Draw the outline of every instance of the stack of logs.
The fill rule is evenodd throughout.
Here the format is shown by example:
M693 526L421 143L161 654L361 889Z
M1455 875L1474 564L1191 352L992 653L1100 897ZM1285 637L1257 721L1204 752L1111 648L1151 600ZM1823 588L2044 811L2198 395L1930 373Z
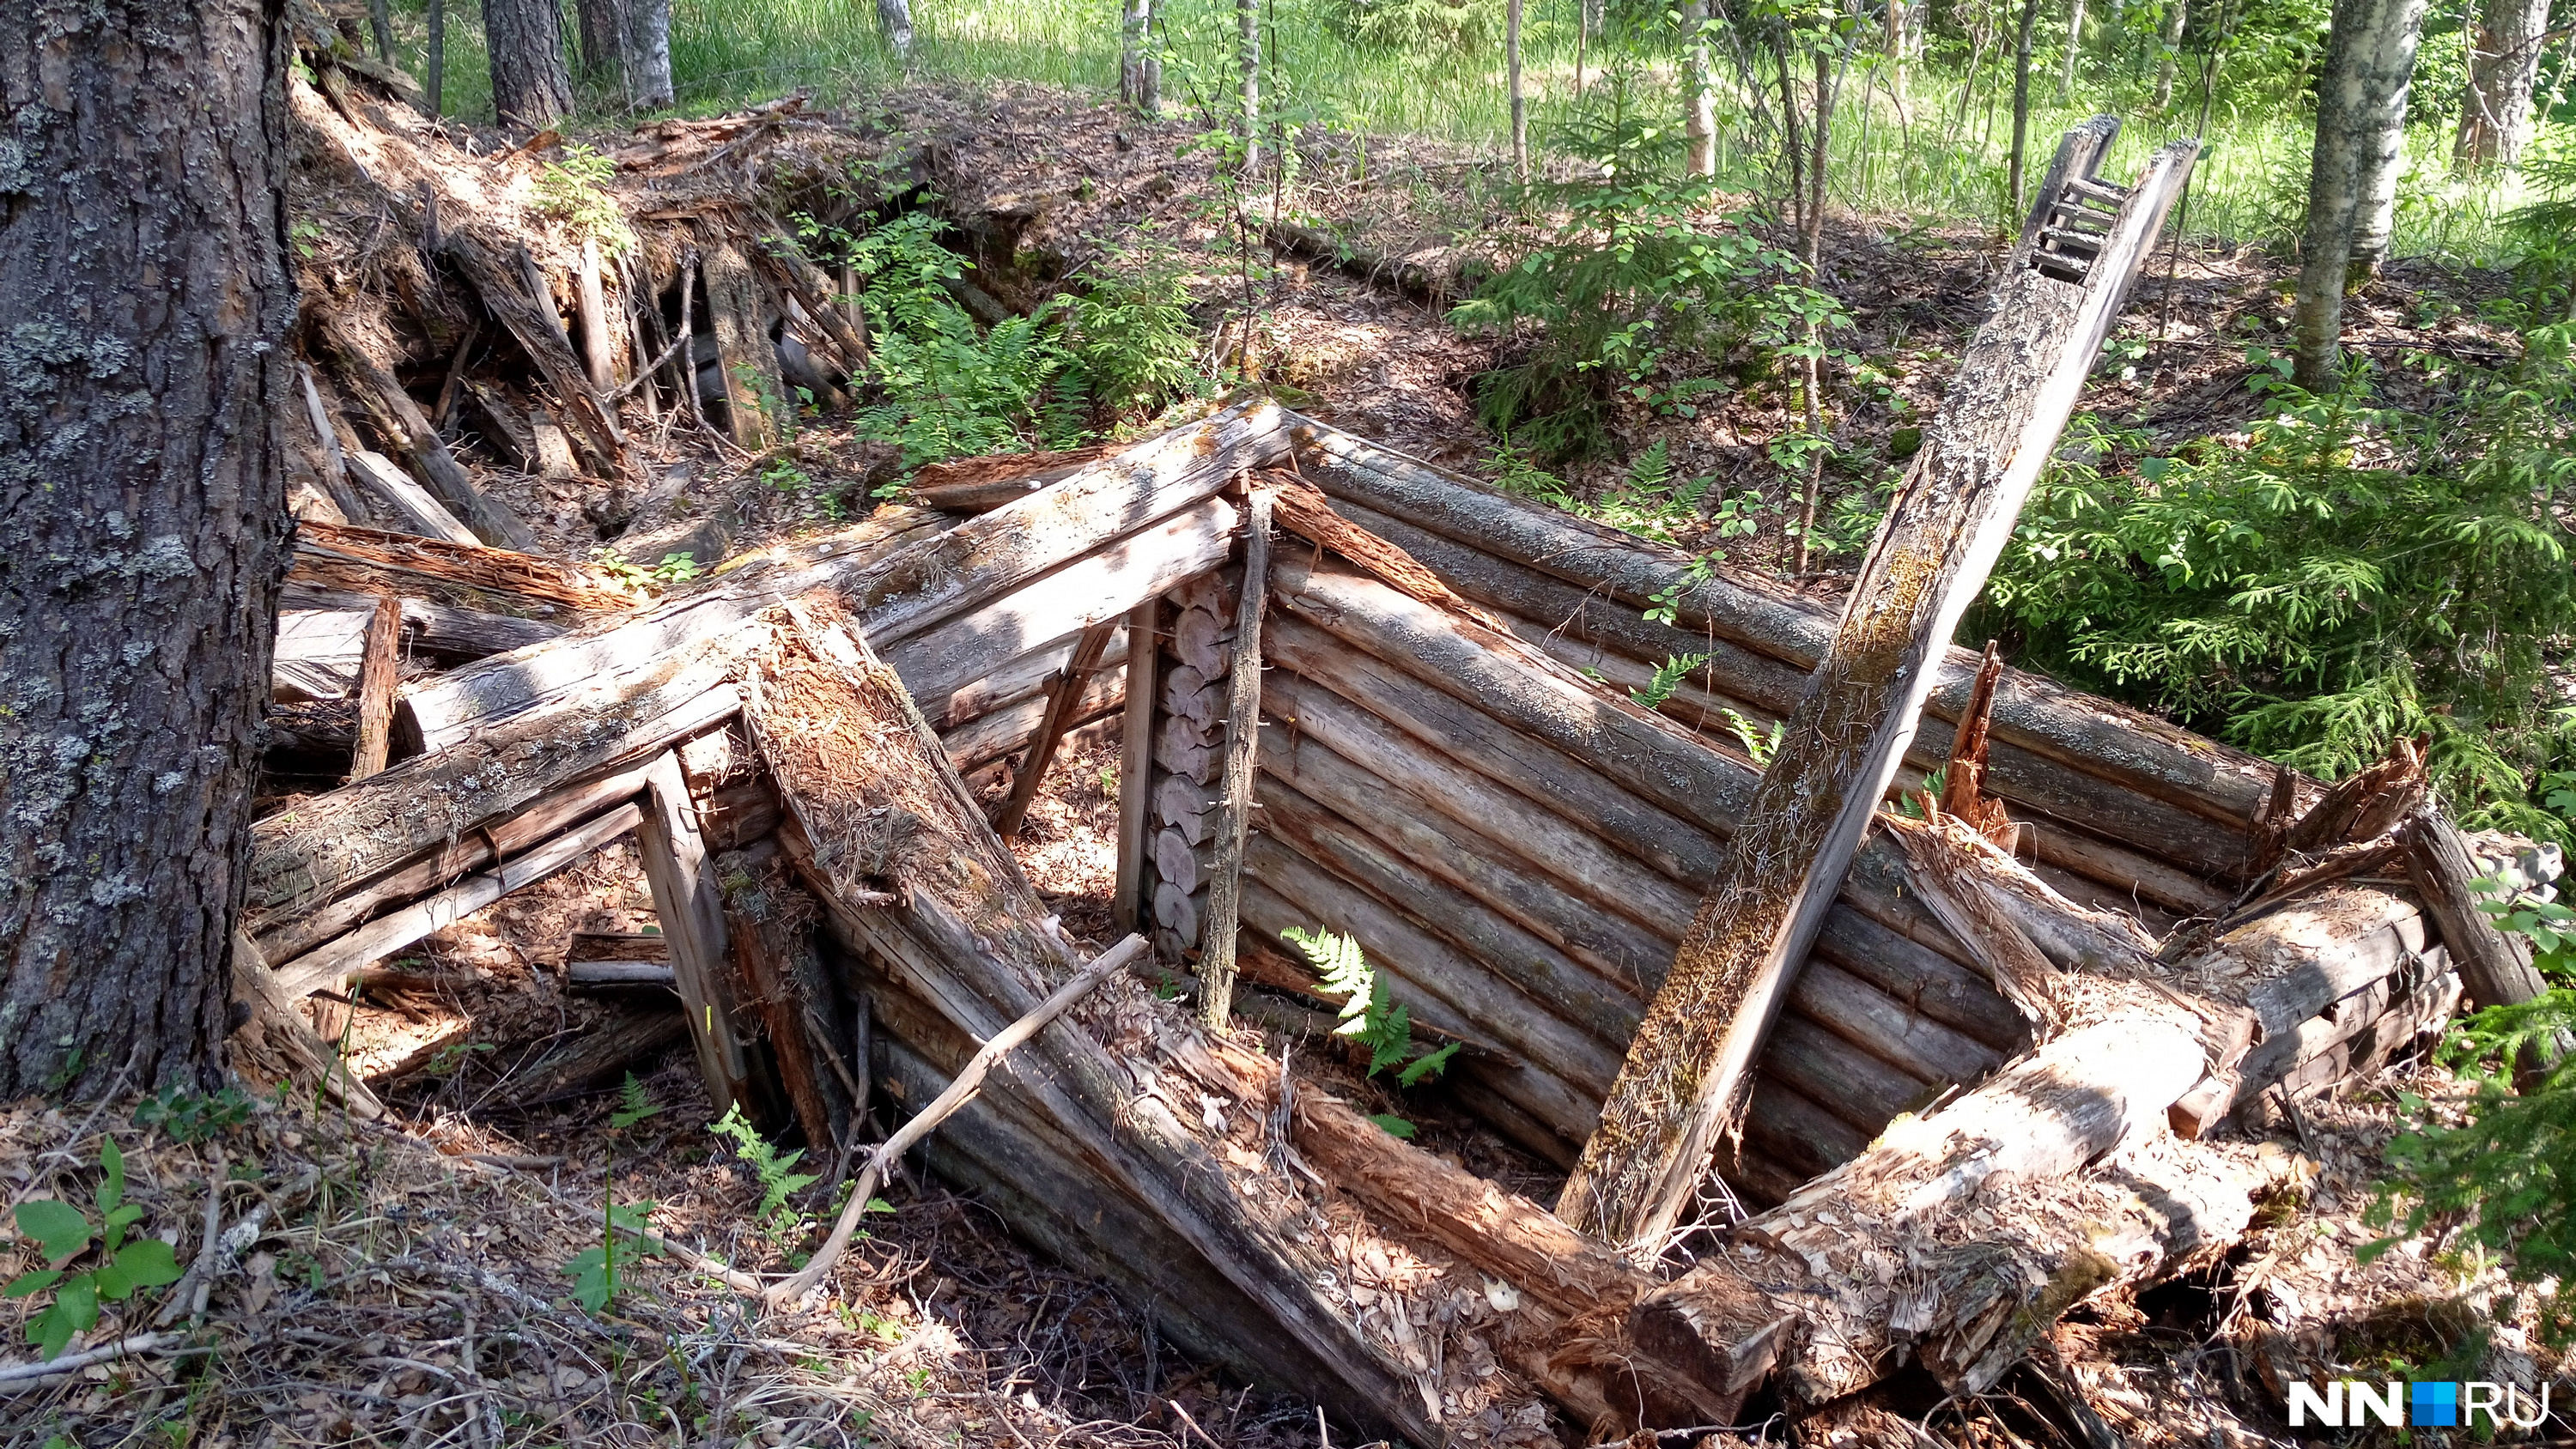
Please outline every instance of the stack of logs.
M1151 797L1155 830L1151 846L1153 939L1162 960L1176 966L1198 955L1215 853L1216 805L1226 719L1226 675L1230 663L1236 600L1218 575L1191 581L1165 599L1171 625L1164 649L1157 698L1160 724L1153 731L1154 784Z

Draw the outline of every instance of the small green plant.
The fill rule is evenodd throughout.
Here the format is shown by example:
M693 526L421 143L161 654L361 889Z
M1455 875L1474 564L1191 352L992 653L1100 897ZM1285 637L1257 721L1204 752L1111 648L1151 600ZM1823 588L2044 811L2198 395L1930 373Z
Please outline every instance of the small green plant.
M1351 1038L1370 1051L1370 1076L1390 1066L1398 1066L1398 1082L1408 1088L1440 1073L1456 1053L1457 1042L1416 1056L1408 1006L1393 1001L1386 983L1367 962L1356 938L1320 930L1312 932L1291 926L1282 937L1299 948L1316 971L1326 992L1345 997L1335 1034Z
M1150 412L1173 399L1205 391L1209 382L1194 369L1200 348L1196 322L1190 314L1191 297L1180 265L1168 252L1138 253L1112 249L1107 260L1115 270L1095 281L1087 291L1065 294L1060 313L1062 338L1073 359L1067 377L1114 421Z
M1743 746L1754 765L1766 768L1775 756L1784 732L1785 722L1775 721L1766 732L1744 715L1730 707L1721 707L1720 713L1728 728Z
M543 165L533 187L533 207L537 212L560 223L576 235L592 238L613 255L633 243L623 212L604 187L616 175L616 161L583 144L565 147L564 159Z
M819 1176L791 1171L804 1155L802 1148L781 1153L741 1114L739 1103L729 1106L726 1114L707 1129L730 1142L737 1157L751 1169L762 1189L762 1198L754 1216L775 1244L782 1249L808 1226L804 1218L787 1205L788 1197L819 1180Z
M248 1120L252 1100L236 1086L228 1085L211 1094L192 1093L174 1084L140 1103L132 1119L135 1125L158 1130L171 1141L184 1144L207 1141Z
M35 1199L19 1204L14 1215L22 1239L32 1241L46 1267L22 1274L0 1291L5 1298L26 1298L51 1290L54 1298L27 1325L27 1338L47 1361L60 1356L73 1336L96 1325L102 1303L121 1302L138 1291L174 1283L182 1275L169 1244L153 1238L127 1239L127 1232L143 1215L143 1208L124 1203L125 1176L123 1154L112 1139L101 1140L102 1177L93 1195L100 1216L96 1225L80 1208L54 1199ZM90 1250L97 1243L93 1265L72 1272L66 1265Z
M631 562L611 548L603 546L593 552L594 564L623 583L636 587L661 587L692 580L702 575L691 552L666 553L658 564L648 567Z
M1631 690L1632 701L1645 708L1657 709L1667 702L1689 676L1706 665L1712 656L1704 653L1668 657L1655 671L1646 685Z
M620 1105L611 1112L607 1171L603 1183L602 1240L565 1264L563 1271L573 1278L573 1297L587 1312L600 1313L613 1303L619 1286L617 1234L623 1231L639 1239L636 1250L649 1256L662 1253L662 1245L650 1235L649 1216L657 1204L647 1201L623 1208L614 1203L615 1143L626 1130L664 1110L632 1072L628 1072L621 1088Z

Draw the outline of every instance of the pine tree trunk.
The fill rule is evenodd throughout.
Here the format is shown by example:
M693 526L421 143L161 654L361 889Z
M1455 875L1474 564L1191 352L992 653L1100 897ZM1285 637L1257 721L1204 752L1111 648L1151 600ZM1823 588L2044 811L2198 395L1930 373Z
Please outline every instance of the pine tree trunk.
M297 402L283 341L297 304L282 234L289 53L281 6L256 0L205 0L183 8L142 0L46 0L0 24L0 95L14 121L0 188L12 194L0 225L0 303L9 318L7 388L0 405L0 753L0 1100L38 1092L94 1098L160 1083L211 1086L228 1009L229 958L284 554L283 418Z
M2340 379L2340 313L2359 234L2375 227L2384 248L2386 223L2374 221L2384 189L2393 186L2394 169L2401 157L2410 77L2425 10L2425 0L2338 0L2320 84L2309 202L2295 312L2296 381L2309 390L2329 389Z
M560 14L553 0L482 0L491 82L497 120L503 125L541 129L573 111L571 85L562 43Z
M1260 157L1260 87L1261 53L1259 21L1259 0L1236 0L1242 133L1244 137L1243 173L1248 176L1258 172Z
M1523 0L1507 0L1507 56L1508 94L1515 177L1525 182L1529 175L1527 115L1523 84L1522 49Z
M911 66L914 29L908 0L876 0L880 27L899 64L908 72Z
M2037 0L2024 0L2017 33L2013 103L2013 131L2008 170L2008 185L2012 215L2016 220L2028 214L2026 165L2030 100L2030 71Z
M2468 72L2453 159L2456 169L2469 170L2495 164L2514 166L2533 131L2531 107L2548 26L2549 0L2483 0L2473 27Z
M670 0L623 0L625 90L628 106L636 110L665 109L675 103L670 54Z
M2162 35L2162 44L2152 108L2160 113L2170 106L2178 58L2188 19L2188 0L2169 0Z
M442 115L444 70L445 0L426 0L427 39L425 61L426 79L425 84L428 113L434 120Z
M369 0L369 16L372 38L380 61L390 62L391 32L390 0Z
M1707 30L1710 20L1708 0L1687 0L1681 11L1684 34L1684 78L1686 169L1693 176L1714 176L1715 166L1714 88Z
M580 72L584 79L595 84L617 80L622 74L622 55L625 25L623 0L577 0Z

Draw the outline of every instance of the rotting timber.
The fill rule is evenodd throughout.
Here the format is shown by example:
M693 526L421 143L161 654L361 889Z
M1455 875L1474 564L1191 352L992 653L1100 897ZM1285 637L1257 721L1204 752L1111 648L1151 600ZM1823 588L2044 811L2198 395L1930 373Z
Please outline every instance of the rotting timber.
M1233 1024L1209 1029L1133 974L1114 973L1020 1045L927 1140L928 1162L1043 1247L1150 1305L1177 1343L1325 1403L1350 1426L1419 1443L1504 1444L1729 1421L1756 1391L1809 1411L1913 1363L1960 1390L1985 1387L2088 1293L2177 1271L2223 1249L2248 1215L2263 1169L2223 1128L2258 1093L2325 1093L2447 1018L2473 952L2479 992L2513 989L2510 942L2459 942L2463 870L2545 873L2535 855L2452 837L2401 757L2361 800L2016 670L1977 691L1978 659L1929 638L1909 662L1909 718L1844 785L1861 809L1848 862L1815 874L1813 940L1793 951L1716 1179L1752 1216L1669 1283L1531 1201L1386 1133L1303 1064L1331 1041L1248 1029L1316 1020L1341 1004L1275 944L1289 925L1351 933L1428 1038L1457 1044L1450 1098L1499 1138L1563 1168L1581 1151L1698 910L1758 817L1763 775L1718 720L1791 718L1837 628L1833 613L1747 578L1693 576L1681 555L1520 501L1271 405L1242 400L1153 440L1081 455L988 460L922 500L646 602L596 571L469 543L316 528L300 541L294 586L311 611L447 641L395 701L386 769L276 809L259 822L243 951L274 995L367 971L398 941L639 829L684 1006L545 1068L587 1083L687 1032L711 1091L847 1166L1076 973L1079 960L985 818L975 790L1095 720L1121 724L1120 906L1175 981L1206 960L1222 882L1237 914ZM1983 740L1980 821L2006 811L2019 854L1940 814L1909 824L1875 807L1951 757ZM546 367L556 406L594 453L617 445L572 376ZM1623 688L1667 655L1711 660L1654 710ZM1244 569L1256 492L1275 521L1266 569ZM495 263L497 312L540 297ZM324 757L355 746L317 725L299 747ZM338 653L295 676L327 692ZM1673 623L1643 617L1671 589Z

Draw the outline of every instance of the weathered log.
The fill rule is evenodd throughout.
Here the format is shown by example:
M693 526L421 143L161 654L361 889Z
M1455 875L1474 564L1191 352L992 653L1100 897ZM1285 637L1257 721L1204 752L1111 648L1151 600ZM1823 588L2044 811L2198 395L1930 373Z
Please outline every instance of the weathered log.
M468 662L562 636L564 625L478 609L458 607L415 597L398 599L410 654L439 665ZM281 616L298 611L356 612L371 611L376 596L315 587L296 582L292 575L280 598Z
M682 596L621 625L591 629L544 647L543 656L501 656L413 690L402 706L427 748L439 748L576 691L624 688L616 680L693 641L717 637L768 605L822 586L835 589L868 623L872 640L888 646L992 600L1074 559L1089 558L1113 539L1168 518L1214 495L1236 471L1276 455L1285 445L1276 408L1235 407L1087 469L1072 479L944 533L878 554L871 549L917 527L917 513L850 529L829 553L813 551ZM1031 643L1067 632L1067 621L1053 620L1041 631L1030 621L1014 617L1006 622ZM945 692L916 681L928 697ZM1025 643L1001 657L1027 652Z
M676 990L676 977L671 963L665 961L580 961L566 963L565 979L568 986L579 988L657 986Z
M353 1072L332 1043L322 1040L304 1018L298 1005L300 993L284 988L246 933L236 931L232 943L232 980L239 1023L228 1046L235 1069L267 1076L273 1084L292 1081L303 1089L327 1092L355 1116L372 1121L383 1116L383 1104Z
M619 382L618 372L623 350L612 343L607 304L602 284L601 261L596 237L584 235L581 244L576 275L576 309L581 335L586 375L592 387L603 396L610 395Z
M1033 739L1049 703L1043 697L1030 697L993 711L956 728L942 731L941 737L961 772L970 774L1025 750ZM1067 737L1083 731L1121 709L1124 703L1124 665L1099 671L1090 676L1070 710L1065 728Z
M505 269L488 245L467 230L448 232L444 250L490 312L517 341L561 402L577 438L613 471L622 466L624 441L612 413L594 389L569 344L549 294L533 294Z
M733 1019L737 1005L726 968L730 953L721 882L700 834L677 754L664 753L645 772L644 808L636 829L640 856L669 953L702 1077L718 1114L733 1104L748 1101L751 1076L743 1038Z
M2530 1002L2547 989L2521 941L2502 932L2481 905L2484 900L2476 884L2481 875L2458 830L2444 814L2430 809L2417 813L2406 827L2407 869L2446 946L2470 1004L2481 1008Z
M689 1040L689 1029L681 1008L667 1002L656 1005L631 1004L592 1025L517 1078L517 1102L528 1105L614 1088L626 1074L653 1061Z
M400 601L389 596L380 600L366 627L357 684L358 724L349 781L354 782L381 772L387 765L396 690L400 681L401 643L403 612Z
M1719 882L1710 891L1636 1038L1595 1133L1558 1204L1570 1222L1631 1250L1657 1251L1703 1176L1750 1067L1910 741L1951 636L2002 550L2145 254L2199 147L2183 141L2153 157L2081 284L2062 281L2037 265L2008 279L1997 318L1980 331L1868 555L1826 656L1755 791ZM2106 119L2071 133L2061 148L2073 175L2089 176L2117 123Z
M422 594L445 603L468 603L470 598L443 596L441 588L484 592L528 601L531 608L553 605L583 613L623 613L643 601L642 595L596 567L529 554L426 539L362 528L347 528L307 522L297 529L290 581L373 596L382 593Z
M922 506L960 513L981 514L1071 476L1083 467L1120 451L1123 445L1097 444L1069 450L1031 453L1007 453L928 464L915 473L906 488L911 499Z
M753 736L798 824L788 843L847 946L898 958L908 985L970 1036L990 1040L1074 970L1064 943L1041 926L1048 914L954 777L889 668L867 656L823 598L808 599L761 656L749 719ZM1221 1159L1156 1096L1135 1094L1130 1078L1096 1039L1061 1019L1025 1045L1031 1067L1011 1074L1007 1095L1031 1100L1099 1176L1141 1203L1265 1312L1239 1332L1294 1346L1279 1358L1324 1370L1296 1387L1346 1404L1354 1416L1429 1443L1436 1435L1406 1377L1317 1294L1315 1249L1290 1239L1263 1203L1237 1193ZM898 799L915 821L905 848L891 852L865 839L870 812ZM843 906L838 896L870 879L897 879L904 888L900 902L861 910ZM820 717L876 724L820 737L799 722Z
M363 521L369 514L352 488L347 468L346 454L330 411L325 405L310 364L299 360L297 368L308 419L323 455L324 484L334 503L351 522Z
M365 652L367 627L374 614L372 603L363 608L317 610L280 607L271 660L271 696L275 703L294 704L340 700L352 694Z
M1235 941L1239 917L1244 848L1254 808L1255 777L1262 710L1262 628L1266 610L1273 492L1258 488L1249 495L1245 532L1245 559L1229 667L1223 760L1215 824L1211 833L1214 858L1200 969L1199 1013L1203 1024L1221 1028L1230 1015L1235 972Z
M712 317L727 406L728 425L735 443L750 453L765 452L794 431L794 407L779 376L777 358L768 334L758 285L741 251L728 239L719 239L705 252L702 266L707 302Z
M1357 504L1489 556L1522 564L1640 615L1667 591L1675 598L1678 645L1653 650L1648 659L1730 645L1778 661L1801 678L1821 659L1834 629L1834 610L1751 576L1697 571L1689 555L1556 510L1515 500L1475 481L1293 414L1288 422L1304 476L1340 505ZM2007 670L1996 704L1995 741L2113 779L2121 788L2178 805L2242 833L2268 796L2273 771L2269 763L2029 673ZM1936 720L1956 720L1972 683L1977 657L1954 649L1941 659L1941 681L1926 709ZM1422 545L1363 518L1472 599L1477 592ZM1993 785L2005 789L2014 771L1999 757ZM1742 677L1732 665L1721 667L1723 677Z
M1472 288L1473 284L1466 276L1466 259L1445 246L1427 249L1437 254L1431 262L1422 261L1422 253L1395 257L1290 220L1257 221L1264 242L1273 248L1302 254L1328 263L1364 281L1387 283L1420 301L1438 305Z
M1968 824L2009 854L2014 853L2018 832L2000 802L1982 789L1988 766L1992 706L2003 665L1996 643L1989 641L1944 767L1945 781L1938 805L1945 814Z
M1080 635L1062 672L1045 685L1045 707L1028 747L1015 769L1012 789L992 820L996 833L1006 838L1016 833L1043 780L1066 731L1072 726L1091 678L1102 666L1103 660L1119 629L1115 622L1106 620L1087 626Z
M348 456L350 472L379 506L377 511L395 519L420 536L468 546L480 542L479 536L389 459L371 450L359 449Z
M415 472L444 507L473 531L463 542L481 541L494 547L533 552L535 540L525 523L484 495L398 381L326 315L316 328L357 387L356 396L391 446L403 453ZM383 491L386 479L370 480Z
M367 923L341 937L282 964L274 973L280 989L295 997L342 983L350 974L471 915L516 890L550 875L636 827L641 817L634 805L620 805L536 848L425 899Z
M1162 659L1158 634L1162 610L1160 599L1146 599L1129 612L1122 645L1127 659L1120 740L1118 829L1112 907L1113 924L1122 930L1145 933L1151 926L1144 868L1155 784L1151 757L1154 708Z
M1043 697L1070 663L1083 631L1076 630L1052 640L944 696L916 697L924 713L943 734L970 723L991 712ZM1098 659L1096 669L1104 672L1123 664L1127 653L1124 638L1114 638Z
M748 998L742 1005L760 1021L786 1097L811 1151L839 1167L854 1110L852 1094L841 1084L849 1069L837 1059L837 1048L808 1022L832 1004L809 934L819 911L773 852L761 863L741 854L723 858L721 871L724 922L734 964ZM579 965L571 968L573 979L579 979Z

